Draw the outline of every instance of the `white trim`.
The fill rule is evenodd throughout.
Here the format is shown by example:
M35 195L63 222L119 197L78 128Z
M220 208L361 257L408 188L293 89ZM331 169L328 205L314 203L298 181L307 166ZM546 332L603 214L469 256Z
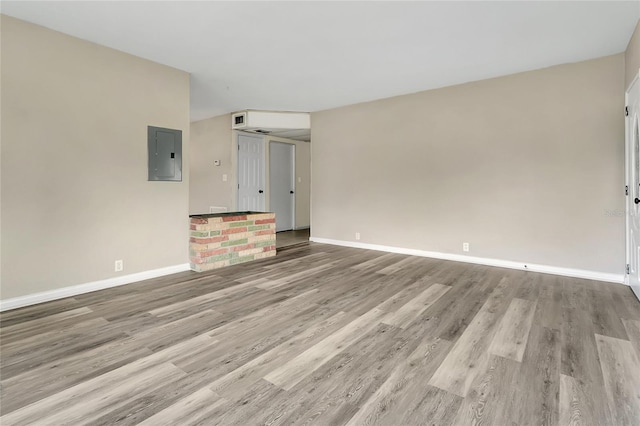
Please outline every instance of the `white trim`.
M618 274L576 269L511 261L505 260L475 257L471 256L421 250L355 242L314 237L310 237L310 241L319 243L387 252L462 262L529 271L572 277L623 284L625 284L624 274Z
M128 284L144 280L186 271L190 270L190 265L186 263L178 265L126 275L62 288L8 299L4 300L0 300L0 312L54 300L86 293L109 288Z

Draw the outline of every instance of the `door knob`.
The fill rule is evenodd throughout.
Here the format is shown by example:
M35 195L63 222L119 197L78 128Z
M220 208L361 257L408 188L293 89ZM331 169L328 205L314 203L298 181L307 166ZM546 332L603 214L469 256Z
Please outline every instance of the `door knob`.
M634 200L635 205L636 204L639 204L640 203L640 199L636 197Z
M293 192L291 189L290 194L294 194L294 190Z
M265 191L262 190L257 191L261 194Z

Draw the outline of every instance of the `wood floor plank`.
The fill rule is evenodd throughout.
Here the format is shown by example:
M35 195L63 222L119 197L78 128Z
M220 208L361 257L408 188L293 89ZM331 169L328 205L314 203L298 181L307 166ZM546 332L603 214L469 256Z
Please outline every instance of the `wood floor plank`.
M286 270L290 268L295 265L300 265L305 268L308 264L312 264L317 261L327 257L329 254L325 252L317 252L301 256L297 256L292 259L278 262L264 267L267 271L267 273L273 273L270 271L276 269L281 271L284 269ZM244 282L243 278L238 280L241 282Z
M424 386L423 390L418 394L421 398L414 408L407 412L403 417L403 424L410 425L415 425L424 424L426 418L435 425L453 425L454 417L459 409L461 402L461 398L455 395L431 386Z
M405 288L410 285L411 279L404 278L396 280L390 283L387 276L378 275L379 279L373 279L366 285L360 285L356 287L351 291L341 294L338 289L332 294L332 302L336 306L340 306L342 310L353 313L356 315L361 315L374 308L381 309L384 302L395 295L400 290Z
M197 297L188 299L151 310L150 313L153 315L160 316L167 315L171 313L196 306L203 305L204 303L218 300L254 287L253 283L249 282L248 283L238 284Z
M3 325L0 331L0 337L6 342L9 337L16 334L23 338L31 335L30 331L36 331L38 334L44 332L43 327L48 326L59 327L62 322L76 320L77 317L92 313L93 311L87 307L80 307L76 309L73 309L42 317L6 326Z
M582 382L588 382L603 385L603 380L598 355L595 338L595 332L589 311L580 309L568 308L563 311L563 321L561 333L561 373L579 380Z
M130 334L133 340L138 342L138 346L143 346L155 351L166 348L212 329L223 322L222 314L211 309L207 309L199 313L182 318L177 320L135 333Z
M623 323L625 327L627 334L636 351L636 355L640 360L640 321L636 320L622 319Z
M253 359L227 374L214 381L210 386L213 391L226 397L232 397L242 392L245 387L257 381L267 373L274 370L311 346L331 334L337 329L354 319L351 315L341 311L332 316L308 327L298 335Z
M388 314L383 318L382 322L391 325L401 328L405 328L430 306L444 295L451 288L437 283L430 286L420 294L401 307L395 312Z
M207 421L199 424L204 425L251 425L258 424L254 419L257 417L261 417L272 411L274 407L281 398L287 394L287 392L265 380L262 379L247 388L242 396L235 399L226 400L212 408L208 415Z
M262 289L269 290L277 288L303 278L318 274L331 268L337 264L337 262L332 262L325 264L307 269L297 273L289 275L289 274L285 277L267 281L256 285L257 287Z
M486 370L477 375L467 396L461 404L456 416L451 423L455 425L489 424L494 425L510 424L509 419L511 414L508 410L511 401L515 396L512 388L512 384L519 367L515 361L498 356L490 355L486 364Z
M100 426L110 426L114 425L131 426L135 426L158 413L166 409L180 401L180 400L202 388L202 384L198 379L184 375L169 379L161 386L152 388L150 392L146 390L134 394L122 399L115 407L110 407L95 413L91 420L91 425Z
M534 318L534 322L544 327L551 329L561 330L563 321L563 300L562 283L558 276L547 275L543 275L539 284L540 286L539 296L537 302L536 313Z
M595 339L594 328L589 310L578 309L571 307L563 309L563 320L561 332L561 374L576 380L582 390L589 396L591 413L588 418L597 420L599 424L613 424L606 398L601 397L605 395L604 380ZM570 303L571 306L579 306L583 304L580 300L576 304ZM563 297L566 302L569 296L565 291Z
M128 336L102 319L97 318L94 320L82 321L82 327L71 327L67 328L68 333L62 332L59 339L55 339L56 333L33 336L39 338L35 343L30 338L15 342L21 344L28 341L28 345L19 346L7 345L12 348L8 351L3 350L0 375L4 380L31 369L36 368L45 363L51 358L64 358L78 352L86 350L127 338Z
M89 423L103 415L116 409L118 405L124 405L132 395L140 395L144 392L152 392L160 387L169 385L171 381L187 376L184 372L176 367L171 361L191 356L200 351L206 351L218 342L204 333L189 340L136 360L116 369L66 389L0 417L1 424L31 424L37 419L47 419L50 425L63 423L62 418L74 423Z
M603 290L587 289L591 304L591 317L595 333L627 340L628 338L625 328L618 313L616 304L610 292Z
M242 333L250 332L254 330L272 326L281 321L286 321L290 317L306 311L314 301L313 296L317 293L317 289L311 289L292 297L286 298L277 302L242 316L234 317L234 319L211 331L210 336L218 338L222 340L229 336L235 336L236 338Z
M87 350L78 352L66 357L57 359L26 371L21 374L7 378L3 378L1 382L0 396L2 413L6 414L49 396L123 366L138 359L153 354L149 349L130 338L123 340L119 340Z
M6 311L0 313L0 325L2 328L25 322L54 315L70 310L76 309L83 306L74 297L70 297L39 304L28 306L22 308Z
M397 261L390 265L376 271L377 273L381 274L390 275L398 272L410 265L414 264L420 260L416 258L411 256L403 256L403 258Z
M162 426L181 425L185 426L190 425L205 424L212 421L210 416L219 407L228 402L209 389L205 387L191 394L165 409L139 423L140 426Z
M509 287L509 280L503 279L500 284L495 290L456 343L447 357L430 380L429 384L460 396L465 397L473 381L477 375L485 370L489 357L487 350L495 331L496 325L506 310L513 290Z
M528 424L532 418L536 418L539 424L553 425L558 423L558 403L561 351L561 340L560 331L533 323L529 334L529 338L519 370L512 383L512 390L511 405L507 404L507 411L510 415L510 424Z
M357 410L357 406L370 397L389 375L396 361L404 358L412 349L412 342L405 338L399 337L401 330L385 324L379 324L374 328L358 337L356 341L306 378L297 387L296 397L284 394L272 405L273 410L266 416L255 417L251 423L280 425L293 424L344 424Z
M394 280L393 285L395 292L377 305L377 308L390 313L395 312L408 302L416 297L430 285L430 281L428 280L417 280L410 282L403 286L396 285ZM388 288L392 286L387 284Z
M329 307L318 307L311 306L304 308L292 308L285 314L281 312L280 316L264 317L257 316L249 319L243 317L226 325L212 331L209 336L219 341L218 345L210 350L196 354L188 358L173 361L181 368L190 374L210 378L216 380L255 358L301 333L303 328L309 326L310 321L322 321L334 314L334 310ZM354 316L348 314L347 317L352 320Z
M350 342L354 341L356 337L367 332L375 327L386 313L383 311L375 308L351 322L330 336L315 345L282 366L267 374L264 378L275 385L287 390L289 390L303 379L343 350Z
M186 374L170 363L154 363L146 368L137 361L121 368L53 395L38 402L17 410L0 418L3 424L20 425L29 425L43 419L49 424L76 423L90 423L107 410L114 410L118 404L124 404L128 398L141 392L149 392L168 384L172 380Z
M601 335L596 335L596 340L602 372L604 377L604 385L610 410L613 415L615 424L628 425L640 424L640 363L632 344L628 341Z
M451 343L437 338L433 339L429 338L423 341L401 364L397 366L389 377L378 389L361 407L355 415L346 423L351 426L381 424L408 424L407 413L414 413L423 400L424 383L428 381L451 347Z
M582 281L571 277L558 277L562 285L563 295L563 303L565 308L570 308L591 313L592 303L590 294L589 294L592 284L589 282Z
M500 323L489 348L490 353L521 362L528 339L529 333L536 307L536 303L531 301L517 298L513 298L507 310Z
M454 342L458 340L480 310L503 277L501 272L482 273L480 268L471 267L464 269L459 269L460 273L457 280L449 280L452 289L437 302L428 308L422 316L425 321L413 323L421 330L415 330L419 334L427 334ZM437 280L446 279L446 277L437 276Z
M612 424L610 418L604 419L599 417L593 409L593 405L591 403L593 396L583 388L590 386L585 384L580 384L578 380L562 374L560 377L559 392L559 420L558 424L562 426L584 426L606 424Z
M380 252L378 252L375 257L371 259L357 264L351 267L352 269L363 270L369 270L374 269L379 270L389 265L389 264L397 262L400 257L400 255L392 253L388 253L384 254Z
M625 285L614 285L609 287L608 289L614 302L615 308L620 318L636 320L640 321L640 301L635 296L629 286Z
M533 273L528 271L511 270L509 276L509 278L520 283L518 290L515 292L514 297L520 299L528 300L534 302L538 300L541 289L541 284L545 276L544 274Z
M25 338L14 339L10 341L2 341L2 365L10 364L12 356L19 356L23 353L29 353L42 347L49 348L49 343L56 342L95 330L100 327L109 326L109 322L103 318L99 317L91 317L87 319L84 315L83 317L69 326L62 328L54 328L46 332L35 335L31 334Z

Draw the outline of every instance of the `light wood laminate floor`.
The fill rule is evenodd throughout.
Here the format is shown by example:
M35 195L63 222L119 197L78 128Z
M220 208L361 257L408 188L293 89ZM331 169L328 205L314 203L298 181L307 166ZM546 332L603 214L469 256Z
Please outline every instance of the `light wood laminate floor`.
M1 425L121 424L172 425L278 425L282 424L351 425L472 425L640 425L640 306L628 286L320 244L310 244L284 251L275 258L201 274L188 272L1 313Z
M278 249L292 246L309 242L310 234L310 228L295 230L279 232L276 235L276 246Z

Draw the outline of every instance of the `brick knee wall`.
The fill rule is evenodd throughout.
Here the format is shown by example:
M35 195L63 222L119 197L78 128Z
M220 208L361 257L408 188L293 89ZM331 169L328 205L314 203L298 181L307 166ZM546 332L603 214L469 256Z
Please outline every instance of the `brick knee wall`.
M256 213L256 214L202 218L195 217L190 219L190 266L192 270L200 272L264 258L276 255L275 213Z

